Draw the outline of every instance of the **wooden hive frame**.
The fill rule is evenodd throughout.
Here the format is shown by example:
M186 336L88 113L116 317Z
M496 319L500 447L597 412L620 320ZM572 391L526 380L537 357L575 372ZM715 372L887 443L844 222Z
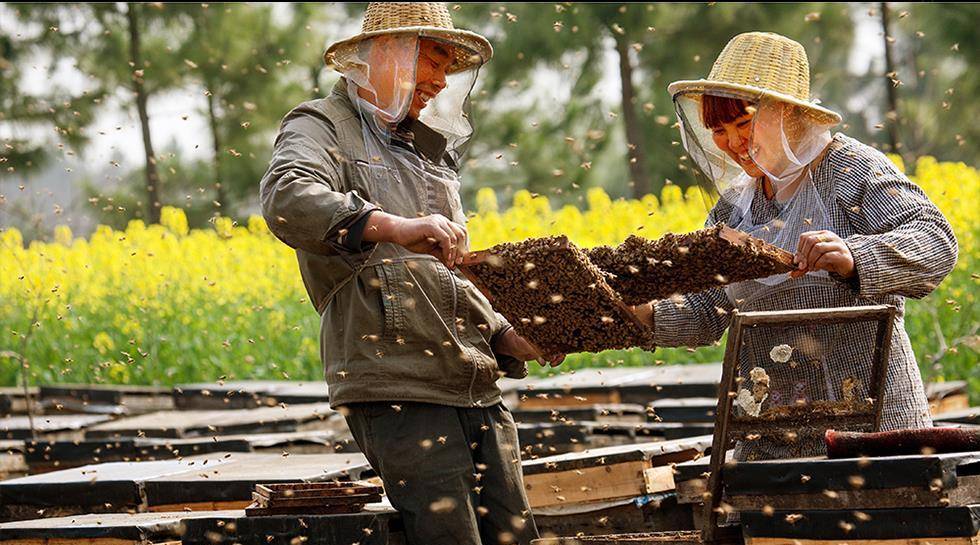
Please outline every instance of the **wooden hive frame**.
M679 294L699 292L716 286L788 272L794 269L792 254L780 248L722 224L685 234L667 234L655 241L633 235L616 248L602 246L588 250L589 260L609 275L608 282L627 305L637 305Z
M733 422L733 402L737 390L736 377L740 362L740 353L746 329L751 328L784 327L818 324L826 325L872 321L878 323L869 390L872 396L873 409L871 414L867 416L874 431L880 430L883 405L883 399L892 331L896 308L890 305L861 306L830 309L813 309L793 311L743 312L733 311L724 360L716 413L716 422L711 452L710 473L708 481L708 498L705 504L703 537L705 543L714 543L719 533L718 520L724 484L723 469L725 454L729 447L736 427ZM795 432L798 426L794 423L784 426L785 419L776 418L755 425L773 431L785 430Z
M520 335L533 342L545 357L582 351L597 352L606 349L640 347L653 349L652 330L640 321L604 279L603 273L591 263L585 253L563 236L540 239L530 239L520 243L504 243L487 250L470 253L460 270L510 322ZM534 312L549 313L550 318Z

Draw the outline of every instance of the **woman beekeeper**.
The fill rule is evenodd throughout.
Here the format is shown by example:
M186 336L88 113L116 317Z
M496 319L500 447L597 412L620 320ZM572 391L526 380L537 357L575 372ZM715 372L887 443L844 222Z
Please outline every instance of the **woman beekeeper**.
M809 65L802 45L777 34L754 32L735 36L719 55L707 79L673 82L669 87L679 119L684 145L704 184L718 198L708 215L706 226L721 222L793 252L797 268L792 272L650 303L655 320L655 340L659 346L707 345L718 341L728 325L731 310L764 311L888 304L899 309L891 342L881 429L931 427L931 420L920 374L904 325L905 297L921 298L929 294L952 269L957 259L957 243L948 221L925 194L876 149L829 129L841 121L840 115L809 100ZM868 396L874 323L750 331L740 353L742 388L757 395L741 395L738 410L752 414L767 408L821 400L829 401L862 400ZM822 454L824 444L816 436L777 441L763 440L739 442L736 459L759 459ZM749 371L760 366L766 373Z

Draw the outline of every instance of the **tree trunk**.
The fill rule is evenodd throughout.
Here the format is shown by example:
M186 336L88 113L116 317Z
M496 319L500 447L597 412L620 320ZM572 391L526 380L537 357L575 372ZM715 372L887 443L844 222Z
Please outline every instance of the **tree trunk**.
M323 94L319 85L319 79L322 65L322 61L318 61L316 65L310 67L310 75L313 86L311 94L312 99L322 98Z
M213 146L215 186L217 193L217 201L221 207L226 206L226 202L227 196L225 187L223 183L221 166L222 162L221 147L217 115L214 104L215 100L211 83L208 82L207 96L210 130L211 128Z
M902 153L899 144L899 123L896 87L893 82L898 80L893 61L889 30L889 8L886 1L880 4L882 26L884 37L885 75L888 105L889 110L886 116L890 149L892 153Z
M140 43L139 18L136 12L141 6L130 2L127 6L127 14L130 42L130 61L134 67L133 82L133 89L136 96L136 103L141 126L146 162L145 172L147 200L147 222L152 223L159 223L160 217L159 184L159 178L151 139L147 109L148 97L143 85Z
M625 36L613 33L619 58L622 95L622 110L628 149L627 153L633 196L638 198L653 191L653 187L646 161L646 147L644 133L636 112L636 95L632 80L632 74L633 68L630 61L628 41Z

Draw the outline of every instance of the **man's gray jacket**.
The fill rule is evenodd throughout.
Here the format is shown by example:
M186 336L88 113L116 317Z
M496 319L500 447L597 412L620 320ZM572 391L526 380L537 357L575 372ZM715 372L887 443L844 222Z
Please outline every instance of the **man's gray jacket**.
M469 281L431 256L413 253L394 243L362 244L359 239L366 215L377 209L407 218L439 213L462 225L465 221L457 188L434 176L426 176L387 157L367 156L361 118L347 95L346 81L342 79L327 98L305 102L294 109L283 119L270 165L261 182L261 207L269 228L278 238L296 250L302 277L312 303L320 314L321 355L332 406L371 401L416 401L463 407L491 405L500 401L500 391L495 383L500 376L523 377L527 372L525 363L492 352L493 343L510 326ZM416 121L407 145L421 157L423 167L446 170L445 139Z

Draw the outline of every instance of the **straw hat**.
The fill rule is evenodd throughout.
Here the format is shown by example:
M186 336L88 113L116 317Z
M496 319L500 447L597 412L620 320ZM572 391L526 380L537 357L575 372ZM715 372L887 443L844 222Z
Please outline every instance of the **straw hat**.
M344 71L351 59L357 57L358 43L371 38L384 35L413 35L445 41L455 46L455 60L446 72L453 73L488 62L492 56L492 47L487 39L475 33L455 28L449 12L444 3L436 2L378 2L369 4L364 15L361 33L349 38L335 43L328 47L324 55L324 60L327 66L339 71Z
M762 32L751 32L737 35L729 41L715 62L707 79L678 81L668 85L668 91L674 98L680 93L702 93L714 91L725 91L754 100L769 97L799 106L821 123L835 125L841 122L841 115L810 100L809 65L804 47L797 42L778 34Z

